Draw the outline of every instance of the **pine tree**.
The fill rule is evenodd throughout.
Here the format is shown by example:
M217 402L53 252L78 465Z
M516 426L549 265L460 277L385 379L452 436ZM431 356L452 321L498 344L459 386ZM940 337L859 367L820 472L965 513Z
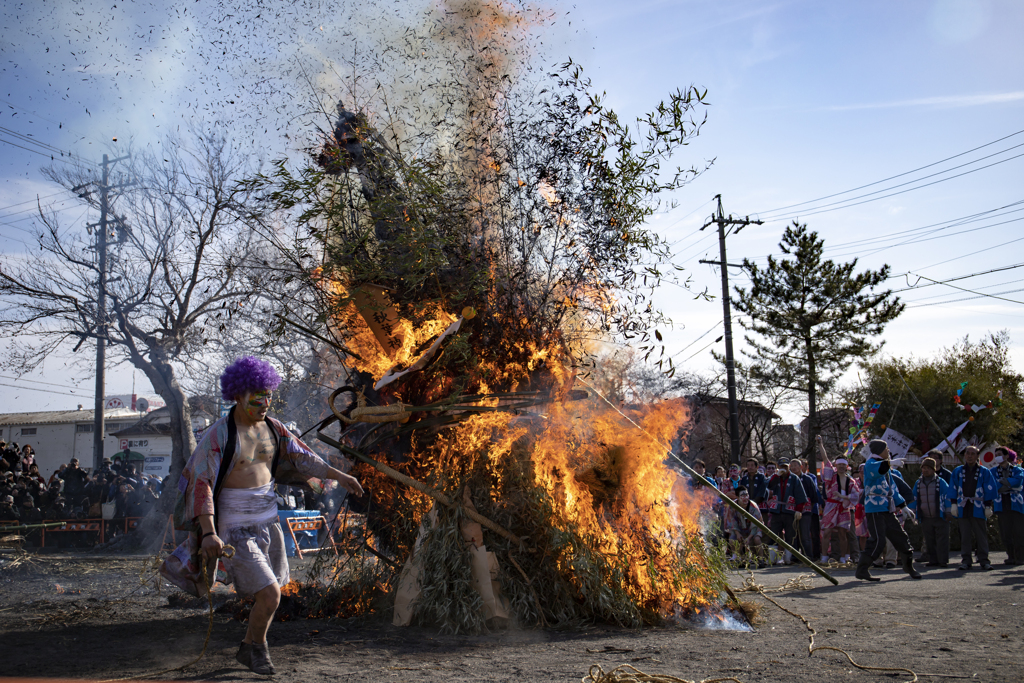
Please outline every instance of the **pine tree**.
M757 337L745 336L751 350L743 352L753 360L752 372L767 382L808 394L809 443L813 444L818 431L816 418L818 393L828 391L839 376L853 361L871 356L881 348L882 342L872 342L906 307L890 290L875 292L889 277L890 269L887 264L878 270L854 274L858 260L840 264L822 258L824 241L805 226L795 222L787 228L779 245L785 257L778 259L769 256L767 268L761 268L746 258L743 263L751 281L749 289L735 288L734 306L751 320L740 324ZM816 452L807 448L808 463L814 472Z

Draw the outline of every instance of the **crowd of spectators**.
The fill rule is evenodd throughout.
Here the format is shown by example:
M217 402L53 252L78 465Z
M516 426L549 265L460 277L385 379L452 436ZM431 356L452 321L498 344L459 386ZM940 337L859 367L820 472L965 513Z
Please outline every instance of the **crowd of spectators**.
M902 475L903 459L892 459L893 510L901 525L918 524L922 540L919 559L928 566L947 567L950 562L950 531L955 525L961 541L959 570L972 569L975 558L980 569L990 570L988 520L997 516L999 536L1007 553L1005 565L1024 565L1024 471L1014 450L1002 447L995 450L996 464L988 469L979 463L979 449L970 446L963 454L963 464L952 470L942 467L942 453L932 450L922 459L916 479ZM831 461L821 446L822 466L818 474L808 471L803 460L782 458L764 463L749 457L743 470L737 465L705 473L705 463L696 460L692 468L705 479L690 478L691 488L713 485L810 559L820 563L856 564L869 539L864 503L864 462L854 465L844 456ZM771 564L792 564L796 559L758 527L715 496L712 506L714 521L712 535L727 543L730 560L763 568ZM897 552L888 542L884 553L875 563L875 567L896 568Z
M40 472L31 446L0 441L0 523L29 525L52 521L63 521L85 519L116 519L128 517L143 517L154 507L161 494L163 483L159 478L145 476L138 473L134 464L111 461L108 457L99 469L91 473L82 468L77 458L72 458L67 464L61 465L47 480ZM36 533L25 535L30 542L40 536Z

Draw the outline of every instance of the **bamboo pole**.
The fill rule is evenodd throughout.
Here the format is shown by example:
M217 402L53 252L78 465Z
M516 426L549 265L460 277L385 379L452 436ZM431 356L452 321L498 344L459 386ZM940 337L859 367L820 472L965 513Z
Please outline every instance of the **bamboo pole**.
M946 436L941 429L933 419L910 387L897 367L896 371L901 380L915 402L922 411L929 422L944 441L946 440ZM954 450L951 443L947 443L946 448L963 463L963 457Z
M332 438L318 432L316 437L323 442L335 447L341 452L348 454L364 462L383 474L423 493L433 498L444 505L453 509L457 507L453 501L445 494L384 464L369 457L354 449L349 448ZM483 526L523 548L525 547L525 541L474 510L467 508L462 508L463 513Z
M762 522L745 510L737 503L728 497L706 478L695 471L673 452L669 451L671 455L684 469L687 473L703 482L723 501L746 518L760 529L766 533L782 547L809 567L834 585L838 585L838 581L822 568L797 550L773 532Z
M31 525L5 526L0 526L0 533L31 529L43 529L57 527L62 527L67 524L64 522L52 522L48 523L43 523Z
M779 545L834 585L838 585L838 581L822 568L774 533L762 522L745 510L737 503L728 497L706 478L699 474L688 465L677 455L670 448L666 447L668 452L682 467L691 477L695 477L705 484L723 501L776 541ZM591 385L581 378L576 377L584 384L635 427L654 441L660 446L665 447L663 443L657 440L620 410Z

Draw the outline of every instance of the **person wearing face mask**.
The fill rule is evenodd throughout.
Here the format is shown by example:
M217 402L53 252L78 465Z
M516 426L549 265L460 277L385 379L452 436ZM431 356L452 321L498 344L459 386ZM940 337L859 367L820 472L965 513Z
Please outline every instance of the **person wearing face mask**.
M972 446L966 449L964 457L965 464L957 467L953 471L950 484L950 497L953 501L952 512L958 520L961 543L961 564L956 568L964 572L972 567L972 548L976 545L978 563L982 570L991 570L992 566L989 561L989 549L987 531L987 521L993 514L992 504L997 495L998 485L996 479L988 469L978 463L979 450Z
M1024 492L1024 469L1017 464L1017 453L1005 447L999 447L995 451L998 462L990 470L997 482L998 488L997 495L993 502L993 509L998 517L1000 534L1007 556L1005 563L1009 565L1017 565L1024 564Z

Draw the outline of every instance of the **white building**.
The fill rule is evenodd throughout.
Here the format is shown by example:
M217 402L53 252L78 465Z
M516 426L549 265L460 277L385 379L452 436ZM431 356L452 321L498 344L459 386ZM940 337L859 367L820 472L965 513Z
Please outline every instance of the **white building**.
M94 410L80 408L76 410L0 414L0 438L8 443L15 442L22 446L31 444L41 474L47 478L62 464L66 464L73 458L79 458L81 467L88 469L94 467L93 454ZM118 439L111 434L137 422L142 414L128 408L104 410L105 428L104 457L112 457L118 450Z
M172 439L170 435L170 416L167 408L159 408L150 412L137 421L127 425L115 432L109 429L108 433L117 441L117 452L110 456L113 459L125 459L136 464L136 471L152 476L163 477L169 474L172 450ZM199 411L191 416L192 427L198 442L200 433L213 422L213 417Z

